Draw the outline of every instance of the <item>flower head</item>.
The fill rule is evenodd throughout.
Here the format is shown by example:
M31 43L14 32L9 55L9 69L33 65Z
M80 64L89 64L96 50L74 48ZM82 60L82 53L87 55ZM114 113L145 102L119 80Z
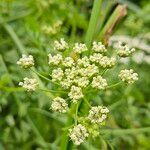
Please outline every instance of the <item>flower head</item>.
M104 46L101 42L93 42L92 50L95 52L104 53L108 50L105 48L105 44Z
M135 70L131 69L129 70L125 69L123 70L121 70L119 74L120 79L124 82L129 83L127 84L131 84L138 80L138 74L133 71Z
M51 75L52 79L52 81L55 81L53 82L57 81L61 81L64 75L63 70L60 68L55 69L53 70Z
M69 91L68 95L70 98L70 100L71 98L73 102L76 103L78 99L79 100L81 98L83 98L84 94L83 96L82 89L81 88L73 85L71 88L70 93Z
M89 134L88 134L87 130L83 125L79 124L78 125L73 128L74 129L69 129L69 135L71 139L75 145L79 145L85 141L83 140L87 139L85 138L88 137Z
M71 67L74 66L74 61L72 57L66 57L63 61L63 66L67 67Z
M127 57L133 53L134 51L135 53L135 48L129 48L129 46L125 44L124 46L122 42L119 42L118 45L118 50L117 54L121 57Z
M69 48L68 43L62 38L61 37L60 41L54 41L54 49L59 51L63 51Z
M48 59L48 64L51 65L57 65L61 63L63 59L62 57L63 56L59 54L52 56L50 53L48 56L49 61Z
M95 76L97 77L93 77L92 83L92 87L100 90L104 90L107 86L107 82L106 79L102 78L102 76Z
M94 108L93 106L89 112L88 119L93 123L100 123L104 121L107 117L107 113L109 113L109 111L107 107L101 106L95 106Z
M26 56L28 55L23 54L22 56L23 57L18 60L20 61L17 61L17 64L23 68L26 69L31 67L34 66L34 60L32 55Z
M32 78L30 78L30 79L26 77L26 78L23 79L23 82L19 82L19 85L26 89L28 91L35 91L38 85L38 83L36 79Z
M86 45L81 43L75 43L75 46L73 48L74 52L79 53L77 54L81 54L83 52L87 51L88 49Z
M51 106L52 110L55 111L62 113L65 113L66 112L68 108L68 104L67 103L64 99L60 97L57 97L53 99Z

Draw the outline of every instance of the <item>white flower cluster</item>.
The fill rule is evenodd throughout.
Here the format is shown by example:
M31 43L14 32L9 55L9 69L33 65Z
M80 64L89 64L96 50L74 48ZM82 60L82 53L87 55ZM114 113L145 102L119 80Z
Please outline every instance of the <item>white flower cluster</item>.
M58 33L59 30L62 24L62 21L59 20L57 21L52 25L50 26L46 25L42 26L42 30L45 34L56 35L54 34Z
M52 56L50 53L48 56L49 60L48 58L48 64L51 65L57 65L61 63L63 59L62 57L63 56L59 54Z
M63 70L60 68L55 69L53 70L51 75L52 79L53 82L57 81L61 81L64 75Z
M68 45L68 43L62 38L61 37L60 41L54 41L54 49L59 51L63 51L69 48Z
M82 89L81 88L76 86L72 86L70 92L69 91L68 95L70 98L70 100L71 98L74 103L78 101L76 100L82 99L80 98L84 98L83 97Z
M122 70L121 70L119 74L120 79L124 82L129 83L127 84L131 84L138 80L138 74L133 71L135 70L131 69L128 70L126 69Z
M68 67L70 67L74 66L74 61L72 57L66 57L63 61L63 63L62 61L63 66Z
M26 56L28 55L23 54L22 56L23 57L18 60L20 61L17 61L17 64L23 68L25 68L23 69L29 68L33 66L34 66L34 60L32 55Z
M23 82L19 82L19 85L26 89L28 91L35 91L38 85L38 83L36 79L32 78L30 78L30 79L26 77L26 78L23 79Z
M89 135L86 128L82 125L80 124L78 124L78 125L73 128L74 129L69 129L69 135L71 139L75 145L79 145L85 141L83 140L87 139L85 138L89 136Z
M107 86L108 85L106 79L102 78L102 76L96 76L95 78L94 76L92 83L92 87L100 90L104 90Z
M62 98L61 97L57 97L53 99L51 106L52 110L57 112L64 113L68 110L68 105L66 101Z
M135 53L135 48L129 48L129 47L126 43L124 46L122 42L119 42L118 45L118 50L117 54L121 57L127 57L133 53L134 51Z
M107 48L106 50L105 44L104 46L101 42L93 42L92 50L95 52L103 53L107 52Z
M104 68L110 68L114 66L116 62L116 58L112 57L110 58L106 56L101 55L103 54L98 53L94 53L94 54L90 56L90 61L96 63L100 66Z
M93 106L89 112L88 119L93 123L102 123L107 117L107 115L109 112L108 108L103 106L95 106L94 108Z
M83 52L87 51L88 49L86 45L82 43L75 43L74 47L73 48L74 52L80 54Z

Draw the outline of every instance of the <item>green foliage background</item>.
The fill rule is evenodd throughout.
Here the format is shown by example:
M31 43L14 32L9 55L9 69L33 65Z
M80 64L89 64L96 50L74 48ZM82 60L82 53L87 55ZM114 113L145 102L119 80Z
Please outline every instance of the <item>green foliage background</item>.
M27 53L32 54L35 58L36 64L35 68L41 73L47 75L49 70L46 59L49 52L54 53L52 46L53 41L62 37L71 43L84 41L86 32L87 30L93 2L92 0L8 0L0 0L0 150L28 150L33 149L40 150L51 149L55 150L59 149L59 143L61 134L66 121L66 116L53 113L49 110L50 104L49 94L38 91L34 93L27 93L18 87L18 83L23 77L32 74L21 69L16 65L16 61L18 60L22 53ZM89 140L79 147L75 147L72 149L107 150L111 149L124 150L150 150L150 100L150 64L143 62L139 64L131 60L130 60L126 67L135 69L139 74L139 81L135 84L131 86L120 86L101 94L97 97L93 96L93 104L103 104L110 107L111 114L106 125L107 126L100 130L101 136L93 140ZM150 4L147 0L135 1L119 0L113 1L105 0L100 15L100 19L106 14L105 10L108 3L110 8L106 15L103 26L111 14L117 3L126 4L128 8L128 13L115 29L114 34L128 35L132 37L142 35L142 39L148 44L150 43L150 35L149 31L150 21ZM52 26L57 20L61 20L63 23L60 29L56 35L46 34L42 31L42 26L45 25ZM111 80L115 82L117 72L121 66L111 72ZM148 51L144 51L145 55L149 56L150 50ZM137 49L137 51L142 51L141 49ZM46 85L45 81L41 81ZM49 84L45 86L52 86Z

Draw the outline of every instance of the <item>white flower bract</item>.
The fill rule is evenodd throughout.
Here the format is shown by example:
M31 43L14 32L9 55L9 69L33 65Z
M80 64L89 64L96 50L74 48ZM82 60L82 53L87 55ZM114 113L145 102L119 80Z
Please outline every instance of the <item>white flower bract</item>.
M18 65L25 69L29 68L33 66L34 66L34 60L32 55L26 56L28 55L23 54L22 57L23 58L20 58L17 62Z
M107 117L107 113L109 113L109 111L107 107L101 106L95 106L91 108L89 112L88 119L93 123L102 123Z
M78 125L73 128L74 129L69 129L69 135L71 139L75 145L79 145L85 141L83 140L87 139L85 138L89 136L89 135L86 128L82 125L80 124L78 124Z
M27 77L23 79L23 82L19 82L19 85L26 89L28 91L35 91L38 85L38 83L36 79L32 78L27 78Z
M133 71L135 70L131 69L128 70L126 69L122 70L121 70L119 74L119 78L124 82L130 84L131 84L138 80L138 74Z
M51 105L51 109L54 111L58 112L63 113L67 112L68 108L68 104L67 103L64 99L60 97L55 97L57 98L54 98Z

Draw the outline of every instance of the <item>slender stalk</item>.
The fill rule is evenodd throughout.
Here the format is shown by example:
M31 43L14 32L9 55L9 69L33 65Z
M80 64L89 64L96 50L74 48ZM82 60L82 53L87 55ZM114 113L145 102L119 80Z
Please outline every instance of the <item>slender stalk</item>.
M102 0L95 0L93 6L90 20L87 32L85 39L85 42L88 48L90 48L92 41L94 37L95 32L98 20L98 18L102 2Z
M143 128L139 128L125 129L105 129L101 130L101 133L104 134L109 134L110 135L111 134L116 135L120 135L124 134L122 135L127 134L134 134L146 132L150 133L150 127L145 127Z
M38 89L45 92L46 92L59 93L66 93L68 92L62 91L52 90L42 89Z
M79 103L76 104L76 108L75 119L75 125L77 125L78 115L78 111Z
M84 100L87 105L91 108L92 107L86 98L84 96Z
M115 87L121 84L123 82L119 82L117 83L116 83L107 87L107 89Z

